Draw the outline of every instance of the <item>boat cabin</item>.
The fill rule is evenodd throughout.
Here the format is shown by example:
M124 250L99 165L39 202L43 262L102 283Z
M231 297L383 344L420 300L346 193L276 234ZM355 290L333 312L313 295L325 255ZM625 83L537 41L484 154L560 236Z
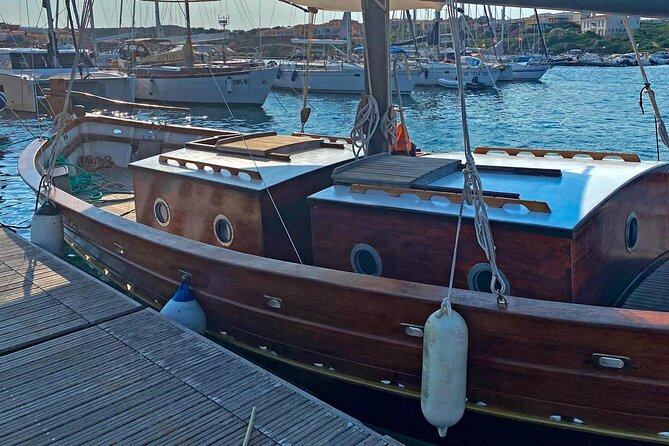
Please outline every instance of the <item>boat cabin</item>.
M35 48L0 48L0 72L10 72L18 70L49 69L55 68L52 63L48 50ZM59 68L72 68L75 59L76 51L73 47L58 47L58 57L61 67ZM80 57L79 64L86 68L92 68L94 65L87 53L83 52Z
M600 153L581 158L576 152L561 152L572 159L549 155L551 151L495 150L478 148L475 158L482 179L486 204L496 247L497 261L509 294L549 300L599 305L614 305L630 284L669 249L669 165L639 161L638 157L623 155L624 159L607 159L620 154ZM413 158L378 155L338 168L332 173L335 185L310 196L314 261L317 266L431 284L448 285L463 182L463 154L452 153ZM476 238L473 221L473 207L465 204L454 286L490 292L491 271Z
M129 164L133 177L137 221L187 238L252 254L295 262L299 260L311 262L311 239L307 196L332 185L331 174L334 168L353 159L352 152L341 143L328 142L308 136L285 136L271 132L248 135L219 135L189 142L183 148L155 155ZM292 244L285 231L290 233ZM295 250L301 255L298 260Z

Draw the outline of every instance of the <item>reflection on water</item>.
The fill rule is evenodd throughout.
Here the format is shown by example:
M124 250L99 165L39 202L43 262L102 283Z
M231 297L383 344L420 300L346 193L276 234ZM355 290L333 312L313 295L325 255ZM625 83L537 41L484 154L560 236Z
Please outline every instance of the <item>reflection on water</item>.
M498 89L468 91L467 96L468 118L472 145L544 148L560 148L636 152L644 159L654 159L656 152L653 113L641 114L638 103L638 93L643 85L637 68L558 67L550 70L541 82L501 84ZM142 110L133 115L139 119L182 125L203 126L249 132L273 131L287 133L300 130L301 95L299 91L272 91L263 107L236 107L229 110L224 106L193 107L189 113ZM462 135L457 91L438 87L423 87L402 98L407 124L413 141L425 151L445 151L462 150ZM49 123L24 114L21 121L6 111L0 115L0 221L17 224L31 217L33 195L17 175L16 166L20 150L27 144L17 142L46 131ZM353 124L355 110L359 100L359 95L312 94L309 98L311 116L305 128L306 132L347 136ZM647 67L661 110L669 114L669 67ZM127 113L101 109L101 113L122 117L131 117ZM664 148L661 159L669 159Z

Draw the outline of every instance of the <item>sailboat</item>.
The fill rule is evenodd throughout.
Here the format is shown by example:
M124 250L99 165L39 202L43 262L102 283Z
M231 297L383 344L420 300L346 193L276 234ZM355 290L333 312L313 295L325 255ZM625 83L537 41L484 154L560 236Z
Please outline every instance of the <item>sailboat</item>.
M440 60L441 21L440 12L436 10L433 28L429 38L436 48L436 57L431 57L427 60L421 62L422 71L417 82L418 86L434 86L438 85L450 88L457 88L458 81L455 61L456 53L451 47L444 50L444 59ZM461 71L465 84L470 88L477 88L494 87L501 74L501 68L489 64L485 64L483 60L464 54L460 54L461 59L464 64Z
M640 161L637 155L600 152L490 148L415 157L387 155L389 136L381 125L367 135L367 156L355 160L356 138L301 134L247 133L88 115L65 124L63 141L37 139L26 147L19 160L19 172L26 183L39 192L46 160L58 153L73 164L82 157L110 157L98 171L103 200L90 200L69 189L66 178L54 178L47 196L63 215L67 242L107 278L152 306L162 307L184 279L190 283L207 316L209 333L225 344L303 384L320 383L314 390L375 425L437 441L437 432L422 418L420 398L429 397L421 386L430 375L448 370L447 363L429 370L423 366L428 317L441 309L445 296L466 323L469 345L466 360L466 427L478 422L468 435L490 427L498 429L502 419L551 428L550 439L569 433L665 444L669 441L668 317L666 279L669 250L669 163ZM441 7L441 3L362 0L370 84L363 108L389 109L388 10L392 8ZM662 2L527 0L548 7L651 16L669 14L669 6ZM463 194L463 165L468 174L482 178L474 207ZM471 222L486 209L490 230L475 231ZM307 7L333 6L330 0L301 0ZM360 8L360 1L335 2L346 10ZM488 247L493 233L495 247L484 255L478 243ZM522 4L525 0L494 0L493 4ZM439 345L446 347L457 339L444 338ZM129 194L117 195L122 185Z
M309 93L333 93L356 94L365 93L365 70L363 65L354 62L352 56L351 13L346 10L342 19L342 40L332 40L314 39L309 36L305 39L293 39L293 43L304 43L310 47L314 45L341 45L346 47L346 57L339 61L310 61L308 67L306 62L300 63L292 61L286 61L279 64L279 72L273 87L301 92L306 82ZM393 68L394 79L391 86L393 93L409 94L413 91L422 71L416 67L409 67L406 62ZM401 56L404 52L398 51L397 57ZM311 58L310 53L306 57Z
M8 101L8 107L14 111L25 112L50 111L47 103L40 100L44 97L44 91L50 87L50 81L56 79L69 81L73 68L75 48L71 46L62 46L58 44L55 34L50 2L45 0L42 4L47 14L49 49L35 48L0 48L0 91L4 91ZM108 99L130 102L134 102L134 77L122 72L102 70L96 68L86 52L82 52L80 63L75 67L77 75L73 83L75 91Z
M185 43L180 51L173 53L166 53L162 58L160 54L151 56L160 62L154 64L138 65L134 70L136 77L136 97L139 99L164 103L239 105L261 106L265 101L276 78L278 67L263 64L215 63L195 63L191 34L190 11L190 3L211 0L158 0L162 2L175 2L184 3L187 33ZM170 59L169 55L183 60L184 64L176 65L165 61Z

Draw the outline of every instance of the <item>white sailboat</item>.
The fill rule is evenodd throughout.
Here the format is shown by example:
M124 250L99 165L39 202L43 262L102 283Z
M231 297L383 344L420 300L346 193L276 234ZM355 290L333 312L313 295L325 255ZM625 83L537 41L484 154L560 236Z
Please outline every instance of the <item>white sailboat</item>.
M293 39L293 43L340 45L346 45L346 59L338 62L318 61L309 61L309 68L305 62L284 62L279 65L279 71L274 84L275 88L298 91L302 90L306 82L310 93L331 93L360 94L365 92L365 86L364 65L352 62L352 51L351 18L350 11L343 14L342 25L342 39L336 40L308 39ZM407 67L402 64L397 68L397 75L392 78L397 80L390 83L393 93L410 94L415 88L421 71L417 68Z
M323 62L311 67L308 76L308 86L309 92L320 93L342 93L359 94L365 91L364 65L346 62L334 63ZM303 88L306 75L306 68L304 63L287 62L281 64L274 86L278 88L299 91ZM398 68L397 77L397 85L392 81L393 93L410 94L413 90L422 74L418 69L409 70Z
M195 64L191 35L189 2L210 1L208 0L183 0L187 27L186 41L183 46L184 66L177 66L166 63L162 65L140 65L135 68L136 82L135 94L138 99L170 103L240 105L252 105L261 106L265 101L276 78L278 67L270 67L263 64L241 64L237 63ZM163 2L182 2L182 0L159 0Z
M471 56L463 56L463 78L466 84L477 84L486 87L493 87L499 78L501 72L500 68L486 65L482 60ZM457 73L455 63L447 62L425 62L420 64L423 70L417 81L417 85L427 86L440 84L439 80L443 79L450 83L457 83Z

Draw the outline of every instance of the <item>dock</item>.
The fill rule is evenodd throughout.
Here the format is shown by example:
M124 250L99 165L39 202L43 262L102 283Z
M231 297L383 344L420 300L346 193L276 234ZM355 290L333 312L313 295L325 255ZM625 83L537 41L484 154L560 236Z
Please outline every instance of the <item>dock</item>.
M399 443L366 427L361 423L204 337L174 323L62 260L29 243L8 230L0 229L0 445L35 444L150 444L241 445L246 437L251 411L255 406L255 418L248 445L395 445Z

